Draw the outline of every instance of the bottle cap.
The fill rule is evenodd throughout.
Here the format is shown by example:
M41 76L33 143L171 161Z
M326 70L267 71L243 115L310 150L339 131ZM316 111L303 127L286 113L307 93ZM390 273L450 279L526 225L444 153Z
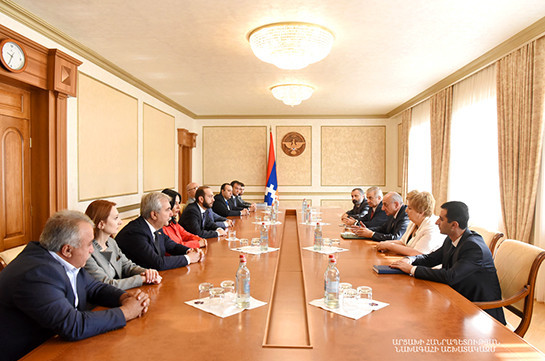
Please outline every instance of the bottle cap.
M246 263L246 259L244 254L240 254L239 257L240 262L242 262Z
M335 256L332 254L330 254L329 257L329 262L336 262Z

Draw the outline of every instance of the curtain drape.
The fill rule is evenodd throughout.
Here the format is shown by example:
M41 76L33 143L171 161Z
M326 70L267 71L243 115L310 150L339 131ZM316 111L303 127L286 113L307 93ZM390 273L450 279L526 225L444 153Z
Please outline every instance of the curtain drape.
M408 185L408 162L409 132L411 120L412 109L410 108L404 111L403 111L401 116L402 122L402 134L403 140L402 138L403 154L403 165L402 170L403 174L402 179L402 196L404 199L407 193Z
M502 205L502 213L507 237L529 243L533 224L542 151L544 118L543 120L545 71L545 39L542 38L532 42L501 59L496 64L499 168L500 172L500 193Z
M411 117L411 121L409 130L408 159L408 191L415 190L432 192L431 170L430 137L430 100L426 100L412 108Z
M431 97L430 112L431 157L432 176L432 193L436 201L435 210L435 214L439 214L441 205L447 201L448 193L449 166L450 158L450 132L452 113L452 85Z

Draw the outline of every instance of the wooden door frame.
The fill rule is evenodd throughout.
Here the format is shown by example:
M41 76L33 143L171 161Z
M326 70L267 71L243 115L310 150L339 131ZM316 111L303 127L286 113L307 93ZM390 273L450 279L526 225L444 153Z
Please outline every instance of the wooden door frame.
M56 211L67 208L67 97L76 97L77 87L77 67L83 63L57 49L49 49L5 27L0 24L0 40L8 38L17 40L22 46L27 54L28 64L25 70L19 73L13 73L0 66L0 82L25 89L31 92L31 100L30 135L32 140L31 155L31 183L32 239L37 240L46 221Z
M178 191L182 197L182 203L186 203L188 196L185 188L188 183L192 182L192 149L196 147L196 140L197 134L190 132L186 129L181 128L177 130L178 140Z

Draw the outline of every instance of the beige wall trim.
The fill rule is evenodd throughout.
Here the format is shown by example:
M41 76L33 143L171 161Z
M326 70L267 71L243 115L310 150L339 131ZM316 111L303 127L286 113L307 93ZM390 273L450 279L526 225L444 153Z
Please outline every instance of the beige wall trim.
M414 106L430 97L434 94L449 86L459 82L464 79L495 62L513 51L538 38L545 34L545 16L539 20L481 56L453 73L411 99L392 110L386 116L390 118L411 107Z
M327 115L322 114L308 115L290 115L287 114L283 115L197 115L192 118L197 119L201 119L205 120L216 119L223 119L227 120L234 119L387 119L390 117L385 114L379 115L375 114L371 115Z
M127 212L130 211L137 209L140 209L140 205L138 202L137 204L133 204L125 206L117 207L118 212L121 213Z
M150 86L143 82L97 53L46 22L14 2L10 0L0 0L0 11L21 23L60 44L68 49L90 61L116 76L181 112L192 118L197 117L194 113L187 109Z

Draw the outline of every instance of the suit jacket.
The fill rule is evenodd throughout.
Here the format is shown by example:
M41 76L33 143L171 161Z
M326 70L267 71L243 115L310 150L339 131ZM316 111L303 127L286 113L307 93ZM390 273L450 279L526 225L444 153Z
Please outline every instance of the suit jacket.
M246 208L249 208L251 205L251 203L246 202L242 199L240 195L239 196L235 196L233 195L229 200L229 205L230 203L232 209L239 210Z
M380 226L370 228L374 233L372 239L376 241L396 240L401 238L405 232L409 223L409 218L405 211L407 206L403 204L397 213L397 217L389 216L387 222Z
M420 226L417 228L413 222L410 222L404 235L402 236L401 241L406 246L413 248L423 254L427 254L440 248L443 243L444 236L440 234L439 228L435 223L439 217L432 215L423 220Z
M198 203L194 202L195 203L188 204L181 215L179 221L180 225L185 228L189 232L195 234L203 238L211 238L219 236L215 230L219 227L209 217L205 217L204 220Z
M363 218L364 216L368 214L369 210L369 206L366 198L359 204L355 204L353 208L345 213L347 214L347 215L354 218L359 219Z
M212 209L218 214L221 216L225 217L234 216L240 216L241 213L239 208L238 210L233 209L232 210L230 205L228 205L229 202L225 200L221 193L214 196L214 201Z
M466 228L456 248L454 247L450 238L446 238L441 248L427 255L421 255L414 257L413 265L417 266L414 275L415 277L447 284L472 302L501 300L501 290L491 252L480 235ZM506 324L502 308L484 310L502 323ZM443 265L441 269L430 268L440 264Z
M371 210L373 209L369 208L368 213L362 217L357 216L353 217L358 220L358 222L362 223L369 228L381 226L388 221L388 217L382 208L382 201L377 206L373 214Z
M221 216L214 212L212 208L208 208L205 213L205 217L207 217L216 224L217 229L218 227L223 229L227 228L225 221L227 221L227 218Z
M163 270L181 267L188 264L187 258L184 256L190 248L172 241L162 230L158 230L157 241L154 240L154 236L144 218L141 216L125 225L116 236L116 240L119 246L126 256L142 267ZM165 255L168 251L169 256Z
M116 242L113 238L109 238L107 242L107 247L104 253L100 251L100 245L95 241L93 241L94 250L86 263L85 268L89 274L99 281L109 284L121 289L127 289L142 286L143 283L140 274L146 270L146 269L137 265L127 258L118 246Z
M83 269L78 272L77 280L78 308L74 306L75 296L70 282L62 265L45 249L37 242L30 242L16 259L11 262L0 274L0 337L2 341L1 360L17 360L55 334L69 340L79 340L125 326L126 322L121 310L119 300L124 291L96 280ZM88 310L88 303L114 308L93 312Z

